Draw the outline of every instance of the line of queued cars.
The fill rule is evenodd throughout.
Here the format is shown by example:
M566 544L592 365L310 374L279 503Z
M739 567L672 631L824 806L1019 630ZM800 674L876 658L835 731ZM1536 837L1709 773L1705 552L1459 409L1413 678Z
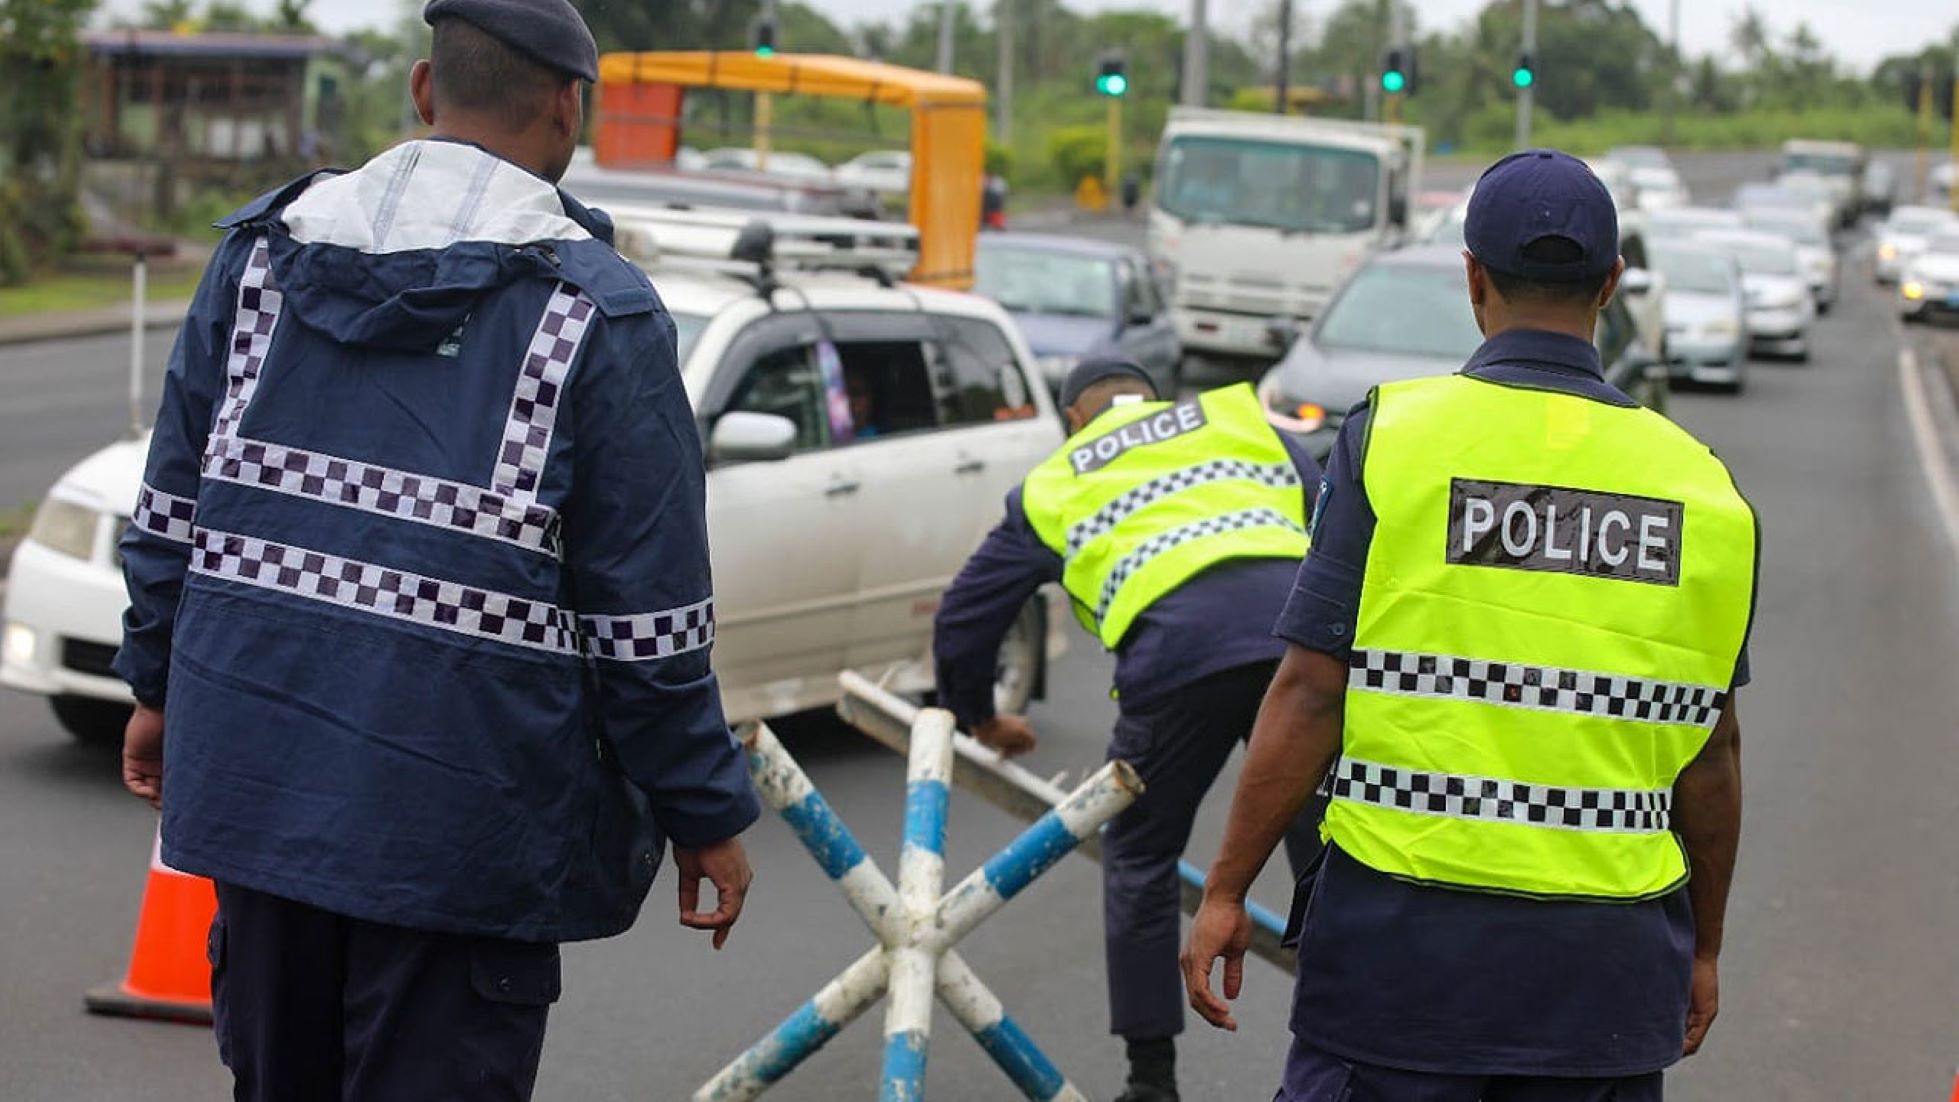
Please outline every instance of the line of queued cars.
M1878 284L1895 284L1897 316L1906 323L1925 321L1941 316L1959 314L1959 216L1949 207L1909 205L1894 208L1887 220L1878 228L1873 273Z

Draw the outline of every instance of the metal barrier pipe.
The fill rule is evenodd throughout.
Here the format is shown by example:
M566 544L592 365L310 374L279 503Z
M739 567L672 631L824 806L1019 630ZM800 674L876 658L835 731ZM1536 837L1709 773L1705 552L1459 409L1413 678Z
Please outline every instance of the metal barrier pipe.
M880 1102L915 1102L923 1096L938 953L922 945L922 929L932 921L944 875L944 841L953 753L951 741L954 720L950 713L937 709L922 710L913 723L908 761L906 813L897 889L902 937L890 947L890 994L885 1023L885 1045Z
M888 975L887 955L882 945L868 951L754 1046L737 1058L695 1092L692 1102L752 1102L869 1008L886 990Z
M954 733L954 748L960 767L953 774L954 784L1022 820L1033 822L1051 810L1064 796L1063 789L962 733ZM900 753L908 753L910 727L920 708L855 672L845 672L839 677L844 693L837 706L839 716L878 742ZM1281 944L1286 916L1248 900L1246 906L1254 921L1252 952L1290 974L1295 964L1295 953ZM1202 899L1204 875L1196 866L1181 861L1179 869L1182 908L1187 915L1194 915ZM1100 862L1099 840L1091 837L1080 846L1081 854Z
M998 909L1137 798L1143 789L1136 772L1125 762L1112 760L986 863L949 892L938 908L938 923L931 933L934 946L950 947Z
M751 721L736 732L748 755L751 774L764 801L782 815L800 841L843 891L849 903L885 946L900 940L898 895L895 889L766 724ZM956 951L948 951L938 960L936 996L1031 1102L1086 1102L1082 1096L1006 1012L999 999L982 983ZM782 1076L833 1036L842 1023L817 1011L813 1000L722 1075L752 1085L756 1092ZM706 1097L718 1099L749 1098L752 1094L725 1093ZM767 1067L772 1077L764 1082L754 1072ZM716 1089L730 1090L717 1078Z

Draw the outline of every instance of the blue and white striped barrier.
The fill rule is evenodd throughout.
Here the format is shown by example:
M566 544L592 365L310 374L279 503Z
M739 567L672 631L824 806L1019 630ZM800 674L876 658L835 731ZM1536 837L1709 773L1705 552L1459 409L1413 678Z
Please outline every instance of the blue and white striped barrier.
M732 1102L756 1098L890 991L880 1102L914 1102L922 1098L933 993L972 1035L1026 1098L1039 1102L1086 1102L1085 1096L1067 1081L952 948L959 940L1141 794L1141 784L1126 763L1111 762L942 899L943 839L953 757L951 715L928 709L917 714L910 742L905 838L897 887L891 884L765 724L750 724L741 731L752 775L763 799L778 811L880 942L695 1093L694 1102Z
M1042 778L964 734L955 732L953 738L956 767L953 777L955 784L1014 816L1030 822L1041 818L1067 795L1054 781ZM839 676L844 693L837 706L840 717L877 741L901 753L909 753L910 730L922 710L853 671ZM1254 924L1251 952L1291 975L1295 966L1294 952L1281 945L1287 916L1249 900L1246 905ZM1194 915L1203 893L1204 873L1190 862L1179 862L1183 910ZM1097 838L1083 841L1079 852L1093 860L1101 860Z

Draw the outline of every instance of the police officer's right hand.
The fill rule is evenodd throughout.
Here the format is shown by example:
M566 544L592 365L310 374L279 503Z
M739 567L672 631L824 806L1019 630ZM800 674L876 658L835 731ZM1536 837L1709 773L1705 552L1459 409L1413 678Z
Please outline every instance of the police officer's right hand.
M975 725L973 736L983 744L1009 758L1034 750L1038 742L1036 734L1028 720L1022 716L1001 714Z
M163 710L138 704L126 726L122 755L122 774L125 787L133 794L147 801L152 807L160 810L164 727Z
M718 951L726 944L733 926L739 919L753 875L739 838L730 838L695 848L674 846L674 856L679 879L678 891L679 921L685 927L714 931L712 946ZM705 878L712 882L717 893L716 908L711 914L700 912L700 881Z

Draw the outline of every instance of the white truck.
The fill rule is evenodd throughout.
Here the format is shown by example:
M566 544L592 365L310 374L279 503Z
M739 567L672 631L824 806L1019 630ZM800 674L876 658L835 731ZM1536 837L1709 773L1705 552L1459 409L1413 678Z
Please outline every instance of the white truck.
M1187 355L1223 365L1262 368L1283 353L1298 325L1318 314L1339 284L1375 251L1400 243L1409 229L1409 197L1420 189L1425 133L1418 127L1192 108L1174 108L1169 115L1158 154L1148 229L1149 252L1171 292L1172 314Z

